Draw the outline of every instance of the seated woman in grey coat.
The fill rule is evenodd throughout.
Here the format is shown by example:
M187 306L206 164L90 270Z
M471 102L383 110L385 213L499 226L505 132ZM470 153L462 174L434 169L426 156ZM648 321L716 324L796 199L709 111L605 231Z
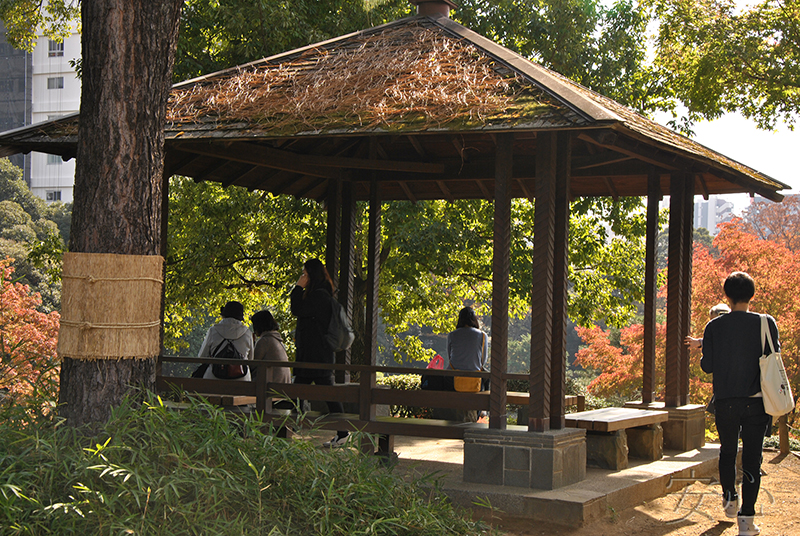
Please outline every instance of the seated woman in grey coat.
M278 325L272 314L266 310L262 310L252 315L250 318L253 327L253 331L257 339L255 344L254 355L254 360L284 361L288 363L288 358L279 329ZM279 383L291 383L291 376L289 367L272 367L272 382Z

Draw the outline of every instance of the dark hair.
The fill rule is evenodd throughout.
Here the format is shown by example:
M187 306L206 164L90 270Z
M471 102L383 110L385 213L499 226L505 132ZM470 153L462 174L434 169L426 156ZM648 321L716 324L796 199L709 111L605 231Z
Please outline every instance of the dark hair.
M304 264L304 268L308 274L309 282L305 289L306 293L321 288L333 292L333 283L331 278L322 262L315 258L307 260Z
M469 327L480 328L478 320L476 315L474 311L471 307L465 307L460 310L459 314L456 328Z
M257 336L269 331L277 331L279 327L272 314L267 310L263 310L255 313L250 317L253 327L254 332Z
M737 271L730 274L725 280L723 288L726 295L734 304L739 303L749 302L755 294L755 283L751 276L745 272Z
M228 301L221 309L221 316L224 318L233 318L238 320L243 321L244 315L244 306L240 302L236 301Z

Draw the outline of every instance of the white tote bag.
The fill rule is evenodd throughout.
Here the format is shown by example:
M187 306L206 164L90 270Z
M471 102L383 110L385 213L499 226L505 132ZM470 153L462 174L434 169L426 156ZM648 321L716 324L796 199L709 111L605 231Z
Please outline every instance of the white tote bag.
M762 348L764 348L765 342L769 342L769 349L759 360L761 376L761 387L764 405L766 412L774 417L778 417L790 412L795 406L793 396L780 353L775 351L775 347L770 332L766 315L761 315L761 336Z

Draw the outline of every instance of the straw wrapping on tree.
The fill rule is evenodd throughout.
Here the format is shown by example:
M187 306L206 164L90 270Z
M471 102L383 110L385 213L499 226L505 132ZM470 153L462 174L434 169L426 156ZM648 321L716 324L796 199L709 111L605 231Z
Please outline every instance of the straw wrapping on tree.
M244 121L269 124L278 130L300 124L306 128L317 130L351 126L366 128L413 122L419 126L438 126L456 121L464 123L482 123L495 116L507 114L524 86L514 75L500 73L494 60L462 40L447 38L419 25L365 36L354 46L330 49L312 49L279 65L262 63L182 88L174 89L171 95L168 120L175 123L214 120L225 122Z
M62 357L85 360L124 359L143 359L152 358L160 354L161 309L164 259L160 256L147 256L77 253L69 252L64 255L61 318L58 343L58 354Z

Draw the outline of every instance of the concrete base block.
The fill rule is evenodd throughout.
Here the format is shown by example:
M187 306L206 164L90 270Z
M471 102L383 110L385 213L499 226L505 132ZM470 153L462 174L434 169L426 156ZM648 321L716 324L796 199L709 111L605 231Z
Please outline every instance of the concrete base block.
M465 432L463 478L465 482L539 489L554 489L582 481L586 475L586 446L584 430L571 428L544 432L532 432L517 430L470 430Z
M647 404L640 402L628 402L624 406L639 409L663 410L669 412L669 420L663 424L664 449L670 450L687 451L700 448L705 445L705 405L699 404L692 404L676 407L665 407L664 402L655 402Z
M663 456L663 428L659 424L651 426L626 429L629 453L629 457L639 458L653 461L660 460Z
M621 470L628 467L628 452L627 435L625 429L609 433L599 432L587 432L586 439L587 461L587 465L606 469L617 470Z

